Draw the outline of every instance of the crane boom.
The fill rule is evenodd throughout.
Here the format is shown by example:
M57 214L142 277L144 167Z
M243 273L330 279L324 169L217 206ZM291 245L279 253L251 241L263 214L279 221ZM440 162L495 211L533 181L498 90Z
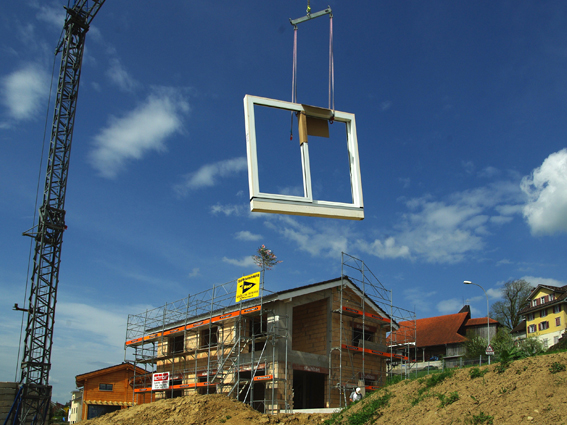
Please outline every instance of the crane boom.
M51 388L49 381L55 312L63 235L65 228L65 212L64 208L69 164L85 37L91 22L106 0L77 0L71 8L68 4L65 24L55 54L61 53L61 62L51 135L43 198L37 225L23 234L35 238L34 259L30 293L24 349L21 365L21 390L14 404L14 424L44 424L48 422L51 397Z

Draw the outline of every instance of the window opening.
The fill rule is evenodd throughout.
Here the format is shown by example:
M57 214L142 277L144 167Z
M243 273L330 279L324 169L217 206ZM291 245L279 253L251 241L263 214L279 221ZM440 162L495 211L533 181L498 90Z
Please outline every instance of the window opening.
M103 383L99 384L99 390L102 391L112 391L113 389L113 384L106 384Z
M364 334L362 329L353 328L353 345L356 346L362 346L362 340L371 342L374 341L374 337L375 333L371 331L367 330L364 331Z
M299 142L289 140L289 111L258 105L254 105L254 115L256 119L256 135L257 145L259 188L260 192L305 197L302 173L302 164Z
M185 339L183 334L178 336L170 337L168 340L168 354L173 354L182 353L184 350L184 343Z
M212 328L203 329L200 333L201 348L206 348L218 345L218 327L216 326L210 327Z

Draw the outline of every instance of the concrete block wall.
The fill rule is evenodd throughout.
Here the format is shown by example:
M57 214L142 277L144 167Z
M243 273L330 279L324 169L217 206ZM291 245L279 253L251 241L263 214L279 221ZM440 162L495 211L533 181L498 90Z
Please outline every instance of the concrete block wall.
M18 390L18 383L12 382L0 382L0 423L4 423L5 420L11 408Z

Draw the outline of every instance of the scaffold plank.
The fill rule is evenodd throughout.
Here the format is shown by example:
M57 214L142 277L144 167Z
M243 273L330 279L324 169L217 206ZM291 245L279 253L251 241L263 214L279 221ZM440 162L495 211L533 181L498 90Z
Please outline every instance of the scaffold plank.
M334 313L341 313L348 316L353 317L364 316L376 320L383 322L383 324L390 324L391 320L370 312L364 312L360 310L345 306L343 306L341 310L335 310Z
M369 354L381 356L383 357L409 361L408 357L400 355L394 354L392 354L372 349L353 346L352 345L342 344L341 347L350 351L361 352L363 352Z
M159 338L163 336L167 336L210 324L219 322L242 315L250 314L261 310L261 305L257 305L232 312L212 317L213 318L193 322L186 325L177 327L161 332L152 333L142 337L126 341L125 346L136 346Z
M186 389L203 387L212 386L216 386L216 383L204 382L195 383L181 384L172 385L166 389L157 389L153 391L151 387L141 388L137 388L133 391L136 393L165 391L169 390Z

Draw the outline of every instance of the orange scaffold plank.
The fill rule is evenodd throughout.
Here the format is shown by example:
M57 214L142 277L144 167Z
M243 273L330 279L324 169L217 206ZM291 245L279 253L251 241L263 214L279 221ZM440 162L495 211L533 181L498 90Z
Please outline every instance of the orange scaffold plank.
M380 351L367 348L358 347L345 344L342 344L342 348L351 351L359 352L363 352L369 354L376 355L389 358L401 360L409 360L408 357L395 354L392 354Z
M182 326L166 330L166 331L154 333L138 338L130 340L125 343L126 346L133 345L138 345L144 342L154 340L162 336L166 336L209 324L222 321L242 315L249 314L261 310L261 306L257 305L232 312L216 316L210 319L207 319L195 322Z

